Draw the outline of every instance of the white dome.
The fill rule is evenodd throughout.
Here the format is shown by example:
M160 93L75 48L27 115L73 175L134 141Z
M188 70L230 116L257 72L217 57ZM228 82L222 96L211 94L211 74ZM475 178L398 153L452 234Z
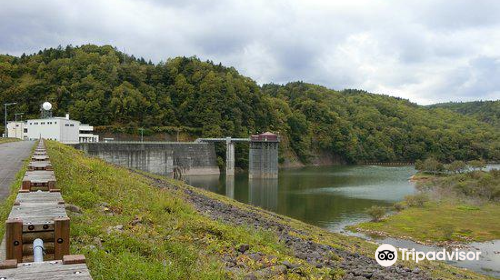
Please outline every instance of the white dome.
M48 102L44 102L42 106L44 110L48 111L52 109L52 104Z

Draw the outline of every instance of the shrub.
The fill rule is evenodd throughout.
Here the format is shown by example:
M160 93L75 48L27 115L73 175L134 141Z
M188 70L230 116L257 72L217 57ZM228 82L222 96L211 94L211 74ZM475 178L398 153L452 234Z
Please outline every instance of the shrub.
M403 203L399 202L397 204L396 202L393 206L396 211L399 212L405 209L405 205Z
M467 166L465 162L463 161L454 161L448 165L446 165L446 168L449 172L454 173L461 173L467 170Z
M424 165L422 160L418 159L417 161L416 159L415 165L415 169L418 171L424 171Z
M426 161L416 163L416 169L422 172L430 173L432 174L436 174L442 172L444 169L444 165L435 159L433 158L429 158L425 160Z
M410 207L423 207L425 202L427 202L429 199L426 193L419 193L414 195L405 196L405 201L409 208Z
M367 210L367 212L371 217L373 222L377 222L379 221L385 216L386 212L385 208L380 206L373 206Z
M468 165L475 170L480 170L480 171L486 167L486 162L483 160L473 160L468 162Z

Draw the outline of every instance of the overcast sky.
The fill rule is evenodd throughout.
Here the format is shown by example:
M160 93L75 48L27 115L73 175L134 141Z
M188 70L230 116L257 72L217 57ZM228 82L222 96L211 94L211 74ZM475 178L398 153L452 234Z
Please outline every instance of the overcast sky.
M173 1L91 0L44 1L0 0L0 52L18 55L60 45L110 44L127 53L157 62L176 56L195 56L233 67L260 83L285 83L299 80L323 85L335 89L354 88L406 98L421 104L449 101L460 101L500 99L500 1L462 0L418 0L414 1L388 0L348 0L344 1L294 0L279 1L267 0L177 0Z

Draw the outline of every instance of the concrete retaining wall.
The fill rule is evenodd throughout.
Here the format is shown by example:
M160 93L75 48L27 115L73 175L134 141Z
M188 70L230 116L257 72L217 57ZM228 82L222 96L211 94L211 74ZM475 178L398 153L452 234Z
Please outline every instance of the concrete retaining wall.
M157 174L173 176L174 171L183 173L181 175L195 175L220 174L217 163L214 145L207 143L160 142L116 142L104 143L81 143L74 146L92 156L98 157L108 162L122 166L141 170Z

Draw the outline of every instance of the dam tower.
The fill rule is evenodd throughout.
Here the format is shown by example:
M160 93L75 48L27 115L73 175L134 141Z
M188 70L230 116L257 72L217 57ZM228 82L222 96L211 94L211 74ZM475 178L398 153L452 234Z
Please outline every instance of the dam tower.
M278 148L280 140L278 135L268 132L261 134L250 136L249 159L249 178L278 178Z

